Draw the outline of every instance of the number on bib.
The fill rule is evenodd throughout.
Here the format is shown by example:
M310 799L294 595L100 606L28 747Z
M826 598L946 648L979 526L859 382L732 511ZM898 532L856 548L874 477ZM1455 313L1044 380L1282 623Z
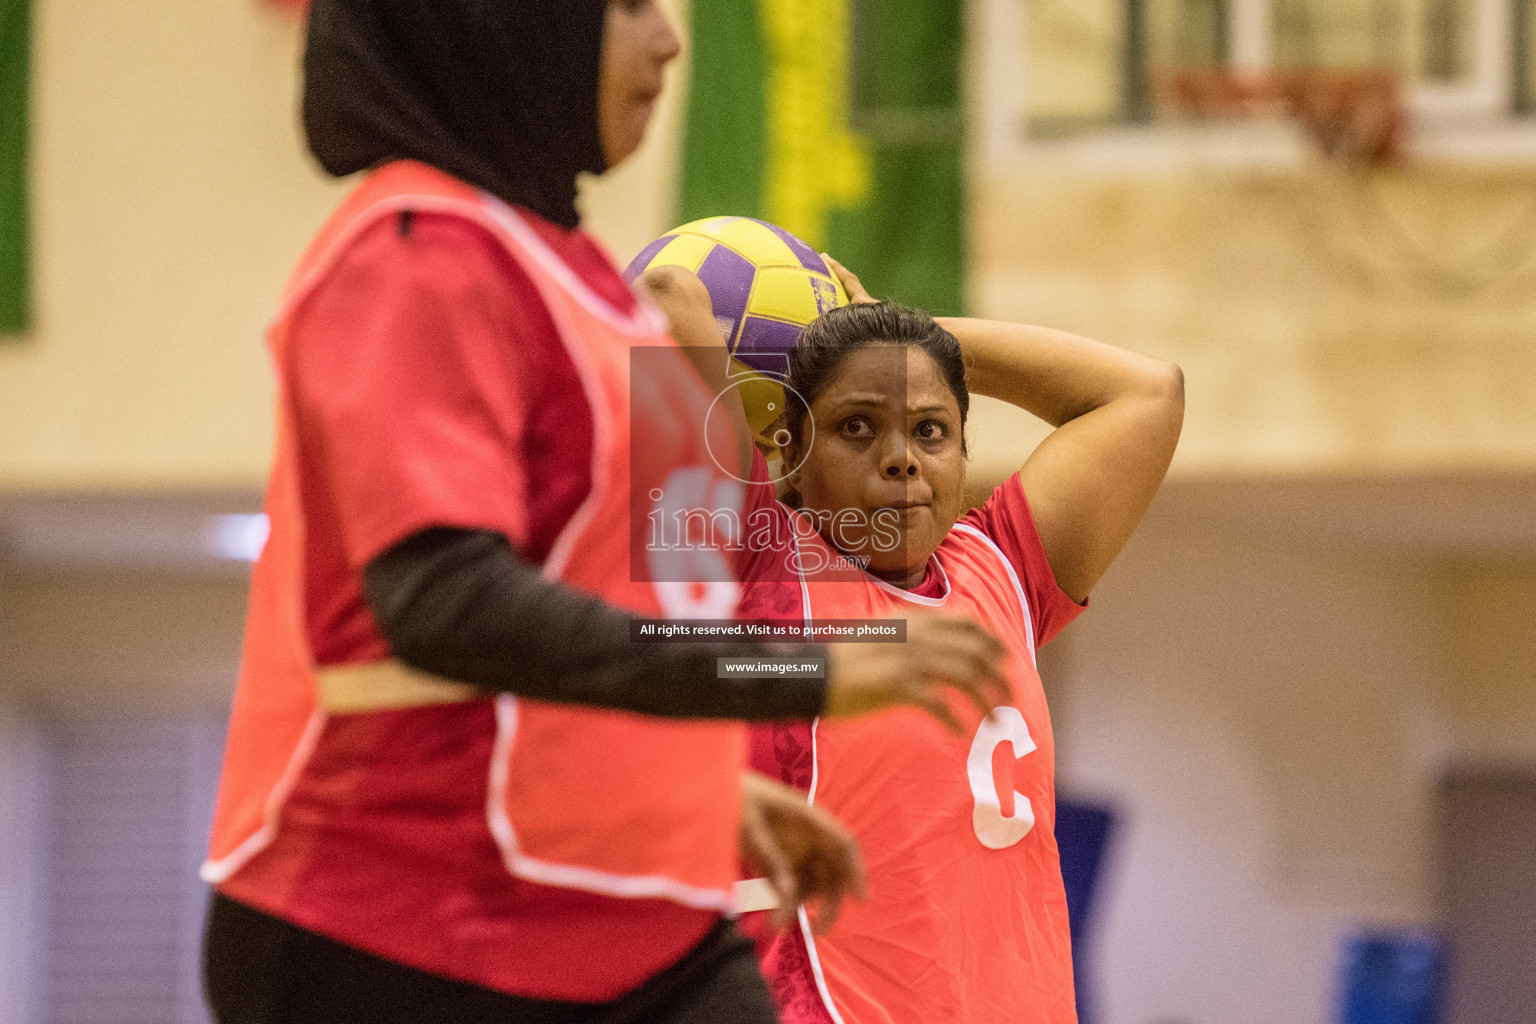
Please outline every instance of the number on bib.
M646 535L647 561L655 593L666 617L676 619L722 619L734 617L740 590L723 549L733 545L740 530L740 514L745 491L737 481L721 479L704 466L691 466L673 470L661 487L651 491L652 506Z

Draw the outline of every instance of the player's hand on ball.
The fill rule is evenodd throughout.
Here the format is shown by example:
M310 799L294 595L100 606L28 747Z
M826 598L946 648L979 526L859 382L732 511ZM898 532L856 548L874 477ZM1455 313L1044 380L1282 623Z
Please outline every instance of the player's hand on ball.
M966 698L986 717L995 706L1011 702L1002 667L1004 648L999 640L970 619L951 615L914 615L909 617L905 644L834 644L829 647L828 682L823 718L852 717L903 705L919 707L959 735L964 729L946 699L946 690L954 690Z
M865 870L856 840L830 813L807 802L806 795L751 771L742 775L743 797L741 840L743 858L763 872L779 898L771 917L775 929L792 924L800 904L814 904L811 914L814 929L819 932L830 926L846 896L864 897L866 890Z
M866 303L874 303L879 301L870 295L857 276L836 260L826 253L820 253L823 259L838 278L848 295L851 304Z
M724 347L725 340L712 314L710 294L698 276L683 267L665 265L649 269L637 279L636 284L666 315L673 338L681 346Z
M741 391L733 390L731 364L725 336L713 313L710 293L697 275L687 269L673 265L659 265L648 270L635 280L635 285L653 301L667 318L670 335L714 395L735 394L733 401L720 403L719 407L733 422L737 439L737 470L743 479L749 472L752 462L752 432L740 399Z

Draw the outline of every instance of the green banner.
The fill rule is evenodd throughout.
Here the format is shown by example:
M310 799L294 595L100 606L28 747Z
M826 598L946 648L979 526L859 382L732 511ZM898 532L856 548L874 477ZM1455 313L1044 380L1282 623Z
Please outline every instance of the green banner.
M899 299L940 314L962 312L964 284L963 138L959 80L962 36L960 0L694 0L692 7L692 67L684 146L682 220L725 214L755 216L776 223L850 265L877 296Z
M24 331L29 323L27 156L29 55L29 0L0 0L0 336Z

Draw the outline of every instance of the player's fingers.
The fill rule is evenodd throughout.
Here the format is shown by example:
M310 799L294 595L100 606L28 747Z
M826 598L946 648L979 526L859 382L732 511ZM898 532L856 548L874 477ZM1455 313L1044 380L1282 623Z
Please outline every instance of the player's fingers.
M927 655L918 660L928 674L947 677L985 713L997 704L1008 702L1009 686L1002 664L1003 649L996 639L967 619L934 624L937 630L931 643L922 646Z
M696 299L701 293L707 297L707 290L697 275L683 267L674 265L665 265L647 269L636 281L652 298L663 304L673 300L683 300Z
M963 726L932 684L918 684L917 689L910 696L908 702L929 714L940 722L948 730L958 736L964 734Z
M974 682L978 689L983 703L989 708L1011 702L1011 688L1000 658L987 657L978 664Z
M942 682L960 693L966 699L985 717L990 715L994 707L1003 701L996 699L998 695L995 687L979 679L946 679Z
M750 832L750 849L778 898L778 907L782 910L787 909L792 914L801 898L794 868L785 854L776 837L760 813L750 813L744 825Z
M864 898L867 894L867 873L861 847L854 835L839 823L839 827L846 838L844 843L838 848L836 862L840 876L841 888L858 898Z
M803 885L805 898L839 896L861 884L862 866L856 843L850 839L845 842L815 850L808 856L803 872L805 878Z
M909 648L907 663L921 672L932 675L944 675L957 680L974 680L989 686L1006 682L1001 655L964 637L939 639Z
M861 854L854 857L848 892L857 899L862 900L867 899L869 894L868 881L868 874Z
M835 922L840 913L843 899L842 891L838 891L826 897L818 904L816 912L812 920L812 930L814 934L819 935L824 934Z
M770 913L771 924L776 929L781 929L793 923L800 905L805 897L800 884L788 862L779 855L779 864L769 869L767 876L778 897L777 903Z
M807 883L806 902L808 906L814 903L814 909L810 914L813 931L820 935L838 915L843 899L850 891L849 886L853 879L837 858L817 857L814 865L806 864L806 871L813 876L814 881Z
M917 631L920 636L940 638L949 643L963 644L1000 657L1006 650L1000 639L972 619L962 616L946 615L928 617L920 621Z
M840 858L838 863L835 890L839 901L848 896L858 899L867 898L867 879L862 858L855 844L849 857Z
M959 649L936 648L919 659L914 659L913 667L926 679L941 681L961 690L969 699L986 704L988 711L992 705L985 703L1005 689L1006 679L996 659L990 655L963 647Z
M842 283L851 303L873 303L878 301L871 296L862 284L857 276L836 260L826 253L820 254Z
M857 839L831 815L817 809L826 824L823 833L825 840L814 852L818 877L822 886L834 886L839 892L846 892L862 898L867 888L867 880L863 856Z

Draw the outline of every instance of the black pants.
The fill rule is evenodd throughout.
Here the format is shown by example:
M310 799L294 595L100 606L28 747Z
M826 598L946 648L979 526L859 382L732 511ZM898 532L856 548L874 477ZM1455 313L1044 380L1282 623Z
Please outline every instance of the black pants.
M617 1001L603 1004L571 1003L522 998L398 965L285 922L216 893L212 901L204 950L204 982L218 1024L642 1024L776 1024L778 1018L751 945L727 920L719 923L684 958Z

